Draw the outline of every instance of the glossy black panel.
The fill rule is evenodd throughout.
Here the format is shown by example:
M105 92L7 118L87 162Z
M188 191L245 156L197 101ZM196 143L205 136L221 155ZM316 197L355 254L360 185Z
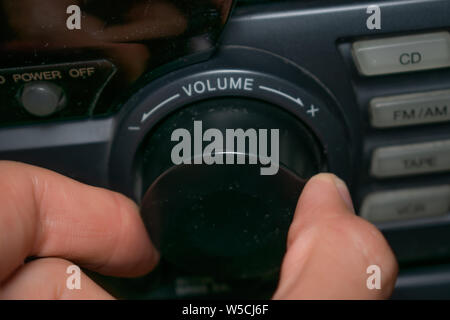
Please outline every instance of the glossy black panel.
M206 52L213 48L226 22L232 6L233 0L159 0L155 1L139 0L124 1L117 0L0 0L0 69L13 68L76 62L83 62L107 59L117 68L117 73L106 88L97 108L90 110L96 113L102 113L109 110L111 105L120 95L125 96L128 90L143 74L178 58L191 56L200 52ZM66 12L71 5L77 5L81 10L81 29L68 30L67 21L71 15ZM7 78L7 82L0 85L10 87L16 84L13 79ZM83 95L72 97L83 103ZM11 92L11 99L14 99L16 92ZM2 100L3 109L6 101Z

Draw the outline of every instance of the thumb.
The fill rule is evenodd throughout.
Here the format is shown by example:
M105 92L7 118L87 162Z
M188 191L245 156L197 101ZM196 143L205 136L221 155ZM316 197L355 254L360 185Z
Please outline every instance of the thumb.
M398 270L398 266L394 255L386 240L378 229L370 223L355 215L349 192L344 182L332 174L319 174L311 179L306 185L298 203L295 215L288 236L287 251L282 266L279 284L273 298L278 299L382 299L390 297L394 287ZM369 266L378 270L374 272Z

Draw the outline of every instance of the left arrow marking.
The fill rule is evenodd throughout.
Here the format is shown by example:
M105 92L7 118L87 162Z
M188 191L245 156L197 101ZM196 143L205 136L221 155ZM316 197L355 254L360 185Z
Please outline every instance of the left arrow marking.
M177 94L165 100L159 104L154 108L150 111L146 113L143 114L141 121L141 123L145 122L151 114L158 110L160 108L172 101L179 98L180 96L180 94Z

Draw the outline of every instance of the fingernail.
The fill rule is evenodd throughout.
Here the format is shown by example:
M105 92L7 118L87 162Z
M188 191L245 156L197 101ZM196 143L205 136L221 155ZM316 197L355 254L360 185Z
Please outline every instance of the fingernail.
M355 212L355 211L350 193L346 184L344 181L337 177L335 177L334 180L336 187L341 197L346 204L350 211L351 210L354 214Z

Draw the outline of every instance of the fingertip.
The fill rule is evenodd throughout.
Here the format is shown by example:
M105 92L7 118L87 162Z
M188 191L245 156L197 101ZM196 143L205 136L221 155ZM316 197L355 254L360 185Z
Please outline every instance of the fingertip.
M117 235L115 242L110 249L111 255L104 260L100 265L90 265L88 268L102 273L106 275L125 277L136 277L145 275L154 269L159 262L159 253L151 241L147 231L142 221L138 205L131 199L122 194L115 192L107 192L113 198L111 202L115 208L115 216L112 217L115 221Z
M344 181L333 174L327 173L322 173L313 177L307 182L299 199L292 223L288 235L288 246L294 241L300 231L310 226L332 218L338 218L343 215L354 215L355 213L350 194Z
M78 300L111 300L115 298L89 278L78 266L67 260L59 258L41 258L27 263L18 269L2 286L0 292L0 299L5 300ZM74 287L70 286L73 278L80 286Z
M336 175L331 173L320 173L310 179L305 187L305 190L308 190L307 196L312 197L316 200L321 202L324 200L336 200L336 202L342 201L346 205L347 209L354 213L355 211L350 193L346 183Z
M133 232L135 235L131 237L129 245L123 245L124 255L118 255L118 262L121 266L119 275L116 270L113 274L125 277L136 277L145 275L154 269L159 262L160 254L152 242L144 225L141 218L139 206L131 199L120 193L115 192L113 193L117 200L115 200L123 203L120 205L122 209L121 213L129 223L124 223L124 218L121 219L122 223L122 227L121 230L126 233ZM130 261L135 263L124 264L127 254L130 254L132 258Z
M109 275L128 276L132 277L143 275L151 271L158 262L159 256L149 237L141 218L138 205L131 199L119 193L104 189L84 184L48 170L21 163L6 161L1 161L0 166L0 171L9 175L2 182L10 188L16 190L12 203L20 203L20 206L12 206L15 211L19 210L24 213L20 224L32 225L28 229L37 231L28 240L27 252L23 254L41 257L53 256L65 258L78 263L84 267ZM18 217L16 213L5 216ZM16 230L14 236L18 239Z
M279 286L273 298L312 299L384 299L390 296L394 288L398 271L398 264L390 246L380 231L372 224L356 215L353 207L348 189L344 182L333 174L319 174L310 179L302 192L288 236L287 251L283 262ZM366 272L367 268L372 265L380 267L382 274L382 290L369 290L366 286L366 281L369 276ZM333 272L329 272L329 266L333 266Z

